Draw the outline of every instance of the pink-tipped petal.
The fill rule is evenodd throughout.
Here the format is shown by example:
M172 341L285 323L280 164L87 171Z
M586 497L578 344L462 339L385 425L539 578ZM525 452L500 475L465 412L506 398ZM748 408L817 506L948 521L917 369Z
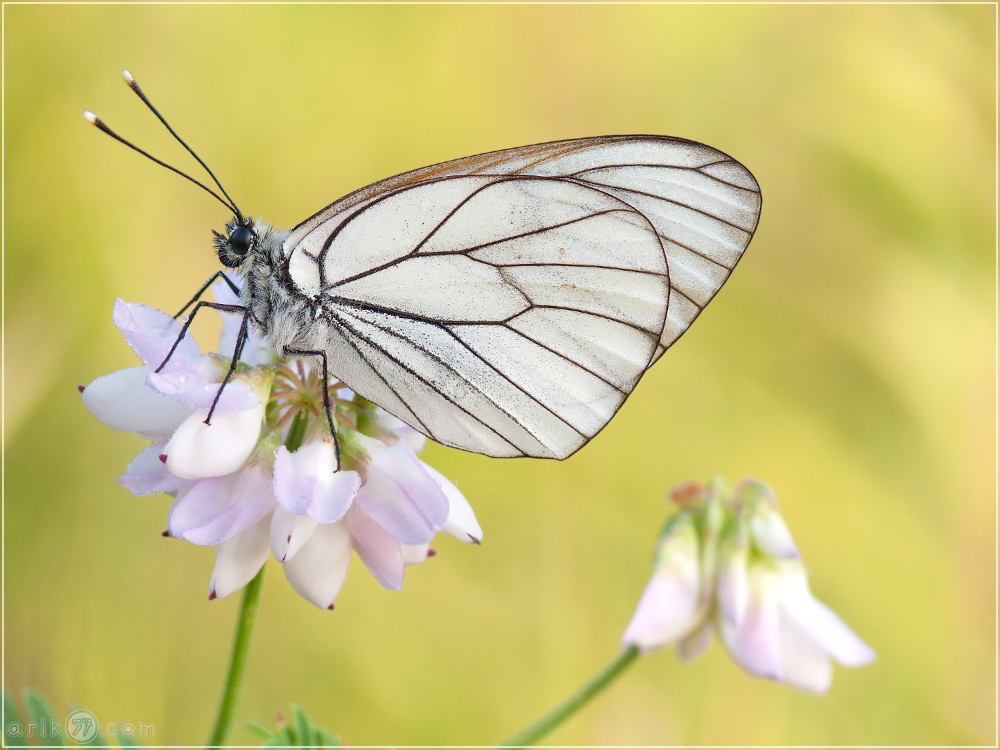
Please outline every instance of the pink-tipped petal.
M483 537L483 533L471 505L457 487L431 466L421 462L422 466L432 477L444 493L448 500L449 506L447 518L441 530L468 544L480 544Z
M113 310L113 321L123 334L128 344L144 363L153 367L158 367L166 357L182 329L182 323L155 309L139 303L129 303L117 298ZM189 332L178 346L173 356L191 360L199 358L201 353L193 337Z
M257 573L266 561L269 552L268 535L270 519L266 517L241 533L223 542L216 547L217 556L215 566L209 584L210 598L223 598L245 586Z
M189 408L176 403L158 394L144 383L150 369L144 365L115 372L99 378L86 387L82 394L84 406L101 422L112 429L138 433L155 439L169 436L193 411Z
M350 560L351 539L345 523L320 524L306 544L284 566L286 577L297 593L321 609L330 609L345 580Z
M285 446L279 446L275 455L274 479L276 499L290 512L297 515L308 514L321 523L330 523L340 520L352 503L360 486L360 478L355 471L337 471L335 450L332 444L324 441L316 441L303 446L293 453L289 452Z
M385 588L401 591L404 575L404 560L400 542L373 520L356 508L352 508L344 519L351 534L353 547L374 578Z
M307 515L297 515L286 510L282 505L278 504L275 509L270 529L270 542L272 551L276 559L282 562L290 560L309 539L317 527L317 520Z
M221 476L235 472L244 465L252 453L260 434L265 407L255 400L257 407L227 414L213 414L210 424L204 424L208 410L197 410L181 424L170 439L165 451L168 457L166 466L172 474L185 478L196 479Z
M129 465L125 475L118 478L119 482L135 495L145 495L172 492L184 489L192 485L193 481L173 476L167 469L159 458L166 444L166 440L162 440L151 445L137 455Z
M203 479L197 482L187 491L177 497L170 513L168 527L172 536L182 538L199 545L216 545L249 528L270 512L275 505L271 477L258 465L227 476Z
M401 542L415 545L429 542L446 521L449 507L448 498L405 443L400 442L375 454L367 469L367 479L354 500L365 513Z

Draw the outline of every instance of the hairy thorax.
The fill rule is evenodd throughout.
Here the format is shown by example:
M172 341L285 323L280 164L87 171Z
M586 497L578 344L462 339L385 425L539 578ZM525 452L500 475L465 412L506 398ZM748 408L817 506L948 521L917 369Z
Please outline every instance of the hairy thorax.
M291 230L278 230L258 219L254 221L253 230L257 238L253 248L240 268L240 273L244 281L240 297L241 302L249 311L251 324L257 334L265 338L278 354L284 355L286 347L299 348L310 345L309 326L310 320L309 307L297 292L289 279L287 265L284 261L282 246Z

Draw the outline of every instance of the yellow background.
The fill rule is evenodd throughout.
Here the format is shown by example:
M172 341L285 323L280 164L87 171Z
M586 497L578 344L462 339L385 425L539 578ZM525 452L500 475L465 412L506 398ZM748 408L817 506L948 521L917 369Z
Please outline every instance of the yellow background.
M879 652L872 667L837 670L830 695L818 698L746 676L716 644L702 660L683 666L670 651L647 656L589 708L548 739L561 744L979 744L995 742L994 269L995 8L991 6L8 6L4 7L5 681L10 690L38 686L59 705L83 704L104 721L153 723L158 743L203 743L216 708L238 599L205 600L214 551L161 537L169 498L132 496L114 481L143 443L97 424L85 411L74 386L136 362L109 319L115 296L174 311L217 266L209 236L229 218L217 202L89 127L79 116L87 108L155 154L198 175L195 165L118 78L126 67L242 206L279 226L292 226L351 189L404 170L483 151L562 138L615 133L664 133L709 143L747 164L763 188L760 230L733 277L699 321L647 376L610 426L584 450L566 462L492 460L434 446L423 457L460 484L486 531L482 549L441 538L438 558L408 572L403 593L382 591L356 559L334 613L319 611L295 595L271 560L239 718L266 720L295 701L349 744L494 743L536 718L611 659L646 579L667 488L693 478L758 476L774 487L811 570L813 590ZM242 728L231 739L254 741Z

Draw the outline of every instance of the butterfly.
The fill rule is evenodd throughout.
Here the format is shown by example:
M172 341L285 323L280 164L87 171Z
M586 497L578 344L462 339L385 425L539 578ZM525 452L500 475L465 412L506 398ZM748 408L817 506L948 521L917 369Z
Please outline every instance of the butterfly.
M236 214L214 243L221 263L241 274L240 304L229 311L243 313L242 342L250 325L281 355L321 357L326 372L438 443L495 457L567 458L581 448L610 421L646 371L684 333L725 282L751 240L759 220L762 196L757 181L743 165L716 149L692 141L656 135L619 135L567 140L491 152L417 169L377 182L345 196L288 231L251 219L192 177ZM126 80L166 125L127 72ZM101 129L136 149L87 112Z

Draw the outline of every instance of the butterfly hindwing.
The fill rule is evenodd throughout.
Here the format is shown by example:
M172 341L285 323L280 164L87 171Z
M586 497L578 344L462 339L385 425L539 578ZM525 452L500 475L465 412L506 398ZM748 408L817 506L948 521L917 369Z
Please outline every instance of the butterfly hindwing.
M300 292L319 296L331 374L438 442L493 456L567 457L580 448L610 420L649 365L684 331L723 283L752 236L761 202L755 180L741 165L709 147L675 139L639 136L558 142L470 157L393 177L345 197L294 229L283 245L288 274Z

